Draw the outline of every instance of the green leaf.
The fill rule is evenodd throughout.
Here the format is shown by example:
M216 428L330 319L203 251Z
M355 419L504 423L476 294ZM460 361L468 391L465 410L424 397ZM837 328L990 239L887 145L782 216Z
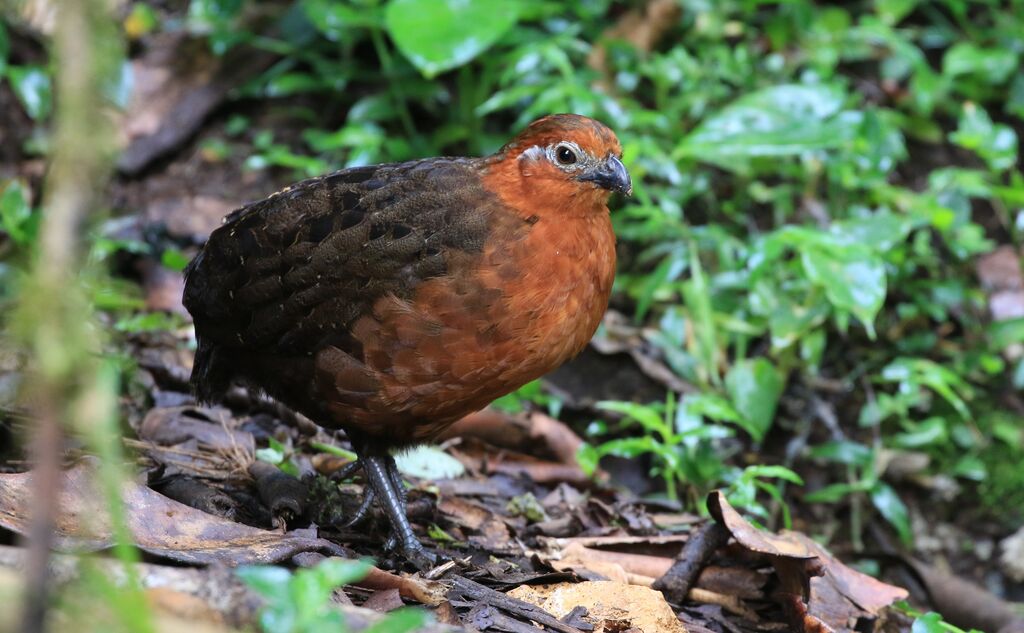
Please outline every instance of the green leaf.
M851 125L837 117L845 97L841 89L834 86L789 84L766 88L746 95L701 122L677 147L675 158L690 157L713 162L727 169L736 169L735 158L746 158L796 155L811 150L835 147L849 138Z
M583 472L588 476L592 476L597 470L601 455L601 451L589 444L582 444L577 451L576 458L578 464Z
M8 69L8 77L18 99L24 107L27 114L34 120L41 120L47 118L52 108L52 88L50 76L41 67L33 66L13 66Z
M256 449L255 455L256 459L272 464L277 465L281 463L284 459L284 454L280 451L271 447Z
M598 409L620 413L629 419L638 422L648 431L661 433L668 429L661 413L651 406L621 401L602 401L595 404Z
M870 448L862 444L846 440L833 440L814 447L809 452L810 456L816 458L838 463L865 466L873 460L873 453Z
M804 496L804 501L810 503L834 503L854 493L863 491L865 486L857 484L840 483L829 485L808 494Z
M456 478L464 474L465 468L462 463L436 446L430 446L422 445L398 454L395 458L399 471L407 475L427 479L447 479Z
M23 245L32 242L37 230L38 218L34 218L31 207L29 188L19 180L11 180L3 189L0 195L0 227L16 242Z
M950 77L969 75L993 85L1001 84L1006 81L1017 66L1017 54L1010 48L1005 47L995 48L982 48L971 42L959 42L951 47L946 53L943 59L943 74Z
M164 250L161 256L161 264L165 267L178 272L184 271L189 262L189 258L179 250L173 248L169 248Z
M908 547L912 546L913 539L908 511L905 505L894 490L886 484L880 482L874 486L870 494L873 505L896 530L903 544Z
M949 633L943 622L941 615L935 612L928 612L915 619L911 628L911 633Z
M381 620L364 629L362 633L407 633L425 626L430 620L429 614L422 609L411 607L404 607L391 612Z
M768 478L781 479L799 485L803 485L803 479L796 473L790 469L779 465L753 465L745 468L743 472L743 477L748 478Z
M985 109L972 103L966 103L963 108L957 130L949 135L950 140L959 145L978 154L994 170L1001 171L1011 168L1017 161L1018 138L1013 129L1007 125L994 123Z
M334 558L328 558L309 570L315 573L318 580L332 589L361 580L370 572L372 566L370 562L362 560L353 560Z
M518 16L518 2L493 2L489 0L391 0L386 8L385 21L389 33L398 48L426 77L431 78L443 72L465 64L490 47L516 23Z
M236 571L236 575L249 587L261 595L272 599L281 595L286 592L288 584L291 578L291 572L283 567L271 566L243 566Z
M887 288L885 267L880 258L865 249L826 249L812 248L802 252L802 263L808 278L823 288L829 301L838 309L852 313L863 323L870 336L874 337L873 321L884 302Z
M137 39L150 33L158 26L159 19L154 9L144 2L137 2L132 5L131 10L123 22L123 27L127 36L131 39Z
M10 51L10 42L6 27L3 21L0 19L0 76L2 76L7 67L9 53Z
M773 422L776 410L784 385L783 379L770 361L764 358L740 360L730 369L725 379L726 389L736 410L740 412L743 418L741 425L757 442L761 441Z

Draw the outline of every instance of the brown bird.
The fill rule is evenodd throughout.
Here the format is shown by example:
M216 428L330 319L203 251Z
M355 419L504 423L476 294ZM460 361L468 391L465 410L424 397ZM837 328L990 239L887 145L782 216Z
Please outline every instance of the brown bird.
M235 381L261 390L326 427L344 429L360 457L351 470L361 467L369 485L355 522L376 498L392 524L391 539L413 563L423 566L432 560L415 536L404 511L404 491L391 451L431 440L454 421L554 369L585 348L607 307L615 270L615 240L606 204L611 191L631 194L631 178L620 160L621 147L611 129L587 117L562 113L538 119L491 157L439 158L347 169L299 183L229 214L186 270L184 304L194 318L198 346L191 380L200 400L214 401Z

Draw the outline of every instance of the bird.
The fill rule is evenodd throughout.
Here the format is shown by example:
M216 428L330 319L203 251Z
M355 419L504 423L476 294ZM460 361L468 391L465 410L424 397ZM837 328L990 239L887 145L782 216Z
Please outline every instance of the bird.
M193 318L197 345L190 381L199 402L217 402L234 383L258 390L327 428L344 430L358 456L345 475L361 469L367 485L355 521L376 501L391 525L386 545L422 569L438 560L416 537L405 512L405 491L392 454L429 441L457 420L549 372L582 351L595 332L607 308L615 274L616 250L608 202L614 192L631 195L632 185L616 135L605 124L578 114L553 114L534 121L492 155L483 157L444 157L348 168L298 183L228 214L186 268L183 303Z

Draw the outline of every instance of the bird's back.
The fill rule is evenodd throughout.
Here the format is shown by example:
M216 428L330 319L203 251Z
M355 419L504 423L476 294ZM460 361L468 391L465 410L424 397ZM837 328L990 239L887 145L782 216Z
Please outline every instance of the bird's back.
M194 317L198 346L192 380L200 397L215 400L234 378L251 383L296 406L310 396L302 389L313 381L316 352L329 346L359 359L360 343L352 338L351 328L382 296L410 297L420 282L449 273L448 259L459 252L468 255L481 251L491 218L502 205L479 184L479 161L467 159L432 159L398 164L353 168L298 183L266 199L244 207L227 216L186 271L184 305ZM271 363L293 376L265 376Z

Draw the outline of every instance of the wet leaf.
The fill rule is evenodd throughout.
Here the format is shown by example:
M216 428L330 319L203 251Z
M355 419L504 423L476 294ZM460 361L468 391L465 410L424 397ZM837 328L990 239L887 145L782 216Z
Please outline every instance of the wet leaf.
M388 31L400 51L428 78L466 63L490 47L516 23L518 11L517 2L494 3L487 0L391 0L386 10L385 19Z
M727 169L736 169L736 164L729 165L730 159L796 155L810 150L836 147L848 137L849 126L837 117L844 100L843 90L833 86L788 84L767 88L745 95L703 121L677 147L676 154L715 162Z
M829 250L812 248L802 252L802 263L808 278L823 288L829 300L836 308L853 314L863 323L870 336L874 337L874 319L884 302L887 288L885 267L880 258L865 249L835 249Z

